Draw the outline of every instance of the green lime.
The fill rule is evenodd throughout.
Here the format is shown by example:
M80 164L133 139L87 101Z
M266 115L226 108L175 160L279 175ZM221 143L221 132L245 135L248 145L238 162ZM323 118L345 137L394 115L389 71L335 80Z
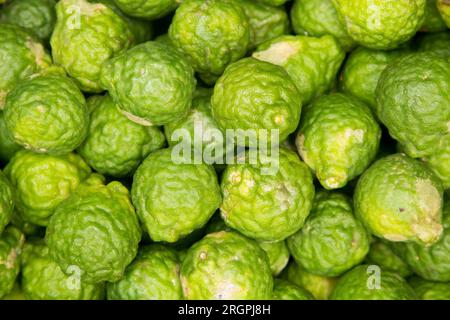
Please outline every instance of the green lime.
M440 13L448 28L449 27L450 29L450 2L447 0L437 0L437 6Z
M24 235L17 229L13 227L7 227L0 235L0 299L6 295L13 289L15 282L20 270L20 261L22 249L25 239Z
M441 32L422 34L417 37L418 46L418 50L428 52L434 52L444 57L450 57L450 31L445 31Z
M314 297L306 290L288 281L281 279L275 279L274 282L273 299L276 300L314 300Z
M14 211L15 193L13 187L10 182L0 169L0 236L4 229L9 223L12 217Z
M418 297L423 300L450 300L450 282L437 282L429 281L422 279L418 277L414 277L408 280L409 283L415 291Z
M424 21L420 30L420 31L424 32L428 32L432 33L446 30L447 26L440 13L437 7L437 0L426 0L425 15Z
M118 7L125 13L130 16L140 18L154 20L162 17L166 15L175 9L181 1L173 0L114 0Z
M12 158L15 153L21 149L21 146L14 141L6 127L6 123L5 123L3 111L0 111L0 161L7 162Z

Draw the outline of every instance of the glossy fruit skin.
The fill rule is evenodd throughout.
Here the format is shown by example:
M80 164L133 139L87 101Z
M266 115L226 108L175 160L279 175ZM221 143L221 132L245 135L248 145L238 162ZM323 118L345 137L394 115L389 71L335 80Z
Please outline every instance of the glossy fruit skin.
M407 277L412 274L412 270L401 256L396 253L391 246L390 242L381 239L377 239L371 244L369 252L366 258L366 263L372 265L378 265L381 269L392 272L396 273L403 277Z
M205 225L221 203L221 196L216 174L212 166L203 163L197 164L179 163L172 154L172 148L155 151L150 154L136 171L133 181L132 194L133 203L141 221L152 240L157 241L175 242Z
M168 32L172 42L188 56L196 72L206 76L203 79L210 83L214 83L214 79L221 75L228 64L232 63L245 55L249 44L249 25L247 17L241 7L233 1L215 0L208 1L198 0L183 1L176 11Z
M439 241L430 246L426 246L421 244L409 243L399 244L401 252L405 260L415 273L421 277L428 280L435 281L450 282L450 248L448 244L450 240L450 200L447 199L444 206L443 221L444 231Z
M13 187L10 182L0 169L0 234L1 234L10 221L12 217L14 211L15 193Z
M290 15L293 29L297 35L301 35L319 37L326 35L331 35L335 37L343 48L347 51L349 51L354 47L355 43L353 39L349 35L344 25L340 20L337 12L332 1L330 0L295 0L290 12Z
M81 157L72 153L62 156L53 156L45 154L37 154L26 150L18 151L5 168L5 173L16 190L16 208L21 217L24 221L43 226L47 226L51 216L58 205L70 196L76 189L90 174L91 170Z
M50 41L54 62L64 68L68 74L75 79L82 90L86 92L101 92L102 88L100 84L100 74L102 63L131 47L134 42L134 37L127 22L109 7L101 3L90 3L86 0L61 0L56 6L57 22Z
M350 36L361 45L373 49L390 50L409 40L419 30L423 23L425 14L425 4L426 0L390 0L371 2L364 0L333 0L341 20L345 25Z
M376 267L372 270L370 265L360 265L349 271L339 279L334 290L330 297L331 300L413 300L417 298L413 290L403 278L397 274L380 269Z
M159 244L154 244L149 246L141 247L137 257L126 269L124 277L117 282L107 284L107 296L108 300L178 300L183 298L181 283L179 276L180 264L176 252Z
M377 113L379 118L387 127L391 136L401 143L406 153L412 157L420 157L433 154L436 148L443 143L443 139L449 136L448 125L450 118L450 98L448 94L450 90L450 62L439 55L428 52L423 52L409 55L396 61L385 69L380 77L376 91L377 97Z
M185 299L196 300L200 299L209 300L213 299L226 300L268 299L272 296L273 282L268 260L266 255L256 242L234 232L221 231L209 234L189 249L181 267L181 280Z
M85 283L76 278L71 275L64 274L56 262L51 259L48 248L43 241L33 241L26 243L23 250L21 287L26 298L30 300L99 300L103 298L104 294L104 287L103 283L95 285Z
M416 293L417 296L422 300L450 300L450 282L437 282L429 281L422 279L418 277L414 277L408 280L409 283Z
M22 27L35 35L43 41L48 40L53 30L56 20L56 13L54 7L57 1L53 0L15 0L6 6L5 6L0 14L0 21L6 23L15 24Z
M370 106L372 110L376 113L376 96L375 91L381 74L388 65L394 61L404 56L411 51L407 49L390 50L392 51L375 50L363 47L359 47L351 53L346 61L339 79L341 90L356 97Z
M18 83L33 74L47 67L51 64L51 59L41 43L33 36L24 29L15 25L1 23L0 26L0 37L2 40L0 44L0 55L2 62L0 69L0 109L4 108L5 99L10 90Z
M437 6L440 13L448 28L450 28L450 2L449 4L448 0L437 0Z
M261 141L265 138L271 142L271 130L279 130L279 142L285 140L289 134L295 131L299 121L302 104L299 93L294 83L284 69L270 63L251 58L244 58L230 65L216 83L211 101L212 105L212 114L222 130L236 129L237 145L250 144L240 131L255 130L257 141Z
M88 99L87 104L90 111L90 122L87 137L78 149L79 153L96 172L106 175L119 178L132 175L139 165L147 156L151 152L163 147L165 143L165 139L163 134L159 128L154 126L148 127L142 126L128 119L119 111L117 106L108 94L103 96L92 96Z
M141 235L141 231L138 220L130 200L128 191L121 183L114 181L105 186L101 176L93 175L66 200L58 206L50 220L46 233L46 242L49 248L51 256L56 262L64 273L78 275L83 282L95 284L105 281L113 282L122 278L126 267L136 256Z
M266 253L269 259L269 262L273 277L279 275L282 271L287 265L289 261L290 255L287 245L285 241L269 242L261 241L257 241L260 246Z
M7 162L11 159L14 154L22 148L21 146L14 141L6 127L6 123L5 123L3 111L0 111L0 161Z
M310 211L314 194L314 187L310 171L294 152L280 147L279 151L278 170L273 174L264 174L262 163L252 164L248 161L244 164L228 165L222 177L221 187L223 196L223 201L220 208L222 217L227 225L247 236L255 239L269 241L278 241L283 240L299 230L303 225Z
M172 11L178 6L178 2L174 0L114 0L118 7L125 13L133 17L145 19L154 20L162 17L166 15Z
M290 29L288 16L284 8L280 8L265 4L256 2L253 0L237 0L236 2L241 6L248 19L250 36L249 37L249 50L256 48L260 44L266 41L288 33Z
M303 227L295 234L288 238L288 247L296 262L309 272L319 275L330 277L338 276L362 262L369 250L370 237L361 223L354 217L352 205L350 199L340 193L319 192L316 196L311 212Z
M345 58L345 54L342 48L332 36L326 35L319 38L300 36L284 35L261 44L253 54L252 57L257 59L278 65L284 68L292 79L300 92L300 96L304 105L308 103L314 98L330 90L335 83L335 79L341 64Z
M343 187L351 180L361 174L375 158L378 151L381 135L381 130L376 120L368 106L352 96L340 93L334 93L329 95L325 95L313 101L305 110L300 125L296 140L297 149L303 160L315 173L323 187L327 189L334 189Z
M426 0L425 14L424 21L420 30L422 32L428 32L432 33L435 32L444 31L448 28L440 13L437 7L437 0Z
M377 161L365 171L358 181L354 195L354 204L356 216L361 220L372 234L390 241L412 241L429 245L438 241L442 233L443 228L441 222L442 206L443 202L442 197L443 191L441 183L431 170L419 161L410 158L404 154L395 154L383 158Z
M46 153L54 155L61 155L69 153L81 144L87 134L88 120L88 114L84 97L73 81L66 77L55 74L46 74L28 79L18 84L8 95L4 111L6 126L14 140L25 148L38 153Z
M327 300L334 288L337 280L337 278L327 277L322 276L313 274L308 272L292 260L282 274L282 278L283 278L310 292L316 300Z
M288 281L281 279L274 279L274 283L273 298L275 300L314 300L314 297L306 290Z
M103 65L101 73L101 82L104 89L108 90L115 103L119 105L122 112L133 121L143 125L163 125L179 119L184 116L191 105L191 101L196 83L193 69L180 51L165 43L151 41L136 46L124 53L108 61Z
M423 51L427 52L431 51L437 53L445 58L450 56L450 31L442 31L444 32L429 33L417 36L418 47L418 51Z
M7 227L0 236L0 298L1 298L10 292L13 288L17 276L18 276L20 269L20 261L22 249L25 239L24 235L16 228L12 227Z

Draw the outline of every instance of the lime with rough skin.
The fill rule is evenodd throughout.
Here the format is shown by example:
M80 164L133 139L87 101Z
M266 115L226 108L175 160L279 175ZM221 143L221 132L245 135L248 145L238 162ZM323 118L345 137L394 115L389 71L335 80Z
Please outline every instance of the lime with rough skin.
M14 88L16 84L33 74L51 65L51 59L40 42L33 36L24 29L15 25L0 23L0 39L3 39L0 43L0 57L2 62L0 66L0 109L3 109L6 97L10 90Z
M271 63L283 67L291 77L300 92L300 97L304 105L308 103L314 98L330 90L335 83L336 76L345 57L345 53L341 47L333 37L328 35L318 38L303 36L284 35L261 44L253 54L253 58Z
M412 241L429 245L437 242L442 234L443 228L441 222L442 205L443 201L442 197L443 191L441 183L431 170L418 160L412 159L404 154L395 154L383 158L377 161L365 171L358 181L354 195L354 203L356 215L365 225L372 234L390 241Z
M316 99L305 110L300 125L296 140L296 145L299 153L303 160L315 173L322 186L327 189L335 189L343 187L351 180L361 174L375 158L378 152L381 135L381 130L369 107L352 96L340 93L333 93Z
M270 268L273 276L278 276L287 265L289 261L290 255L287 245L285 241L268 242L262 241L257 241L260 246L266 253L269 259Z
M26 298L30 300L99 300L103 298L104 294L104 283L94 285L86 283L77 278L75 274L65 275L56 262L50 258L49 249L43 241L38 241L27 242L24 247L22 255L21 280L21 287Z
M181 267L181 281L185 298L191 300L209 300L213 299L224 300L259 300L271 298L273 287L273 281L268 260L266 255L256 242L234 232L221 231L209 234L189 249Z
M103 65L101 73L101 82L104 88L108 90L114 101L125 115L133 121L145 126L156 125L163 125L182 118L187 112L191 105L192 96L195 89L196 81L194 77L194 71L182 53L169 44L155 41L151 41L136 46L124 53L108 61Z
M247 236L255 239L269 241L278 241L283 240L298 231L303 225L310 211L314 194L314 187L311 173L295 152L280 147L276 172L264 172L268 165L264 160L259 159L256 164L252 164L249 157L244 163L228 165L222 177L221 186L223 197L223 201L220 208L222 217L227 225ZM247 152L247 157L252 156Z
M450 300L450 282L437 282L429 281L422 279L418 277L414 277L410 279L409 278L408 282L414 290L417 296L422 300Z
M274 279L273 299L276 300L314 300L314 297L306 290L290 282L283 279Z
M437 150L431 155L427 157L423 158L424 161L429 168L439 177L442 182L444 189L450 189L450 165L449 167L450 159L450 135L447 135L445 140L443 140L443 144L437 148Z
M366 263L372 265L377 265L384 270L392 272L397 273L403 277L411 276L412 270L401 256L397 254L395 250L392 249L389 242L381 239L377 239L371 244L369 252L366 258Z
M422 32L428 32L432 33L446 30L447 26L440 13L437 7L437 0L426 0L425 14L424 21L420 30Z
M249 43L249 23L244 11L235 1L219 0L212 0L208 1L198 0L183 1L176 11L168 31L170 37L173 43L185 53L192 63L195 71L199 72L208 83L214 83L215 78L219 77L223 72L228 64L238 60L246 54Z
M3 111L0 111L0 161L2 161L6 163L12 158L14 154L22 148L21 146L14 141L6 127L6 123L5 123Z
M363 46L374 49L389 50L393 49L412 38L421 27L424 21L425 13L426 0L390 0L378 1L356 0L333 0L341 21L345 25L350 36L358 43Z
M101 3L91 3L86 0L60 0L56 6L57 22L50 41L54 62L63 67L70 76L74 78L82 90L86 92L101 92L102 88L100 84L100 74L102 63L126 50L133 45L135 40L127 21L108 6Z
M338 276L362 262L369 250L370 240L370 236L366 231L362 224L354 217L352 205L350 199L346 196L340 193L319 192L316 196L311 212L302 228L295 234L288 238L288 244L289 250L297 263L310 272L314 274L330 277Z
M7 295L3 296L0 300L26 300L26 298L24 294L18 281L16 281L13 287L13 288Z
M138 220L130 200L128 190L120 183L115 181L104 186L102 176L93 175L68 198L58 206L50 220L46 233L46 240L51 256L56 262L64 273L68 275L75 275L87 283L99 283L105 281L114 282L123 277L125 269L136 256L141 235L141 231Z
M255 138L260 142L264 140L271 142L271 137L274 130L278 130L279 141L273 141L276 144L286 139L289 134L295 131L299 121L302 103L299 93L294 83L283 68L270 63L251 58L245 58L230 65L216 83L211 101L212 105L212 114L222 130L231 129L235 130L237 145L249 145L255 143L246 138L247 130L254 134Z
M375 113L376 111L376 95L375 93L379 78L386 67L395 60L404 56L410 52L408 49L401 49L388 51L369 49L362 46L351 52L345 63L339 78L339 84L342 90L343 91L356 97L370 106Z
M179 1L177 0L114 0L118 7L125 13L130 16L140 18L146 19L153 20L160 18L166 15L177 8Z
M15 194L13 187L10 182L0 169L0 235L4 229L9 223L13 215L14 210Z
M383 270L376 266L366 265L360 265L349 271L339 279L330 297L331 300L415 300L416 296L413 290L403 278L397 274Z
M417 38L418 46L418 51L433 52L437 53L445 58L450 56L450 31L445 31L443 32L431 33L419 35Z
M336 9L331 0L295 0L290 12L292 26L296 34L308 36L319 37L326 35L331 35L335 37L343 48L347 51L349 51L353 48L355 44L353 40L349 35L344 25L339 18Z
M40 153L46 153L56 155L67 154L80 145L86 136L88 127L88 115L85 98L74 82L69 78L55 74L48 74L30 78L18 84L9 94L6 100L4 115L7 129L15 141L27 149Z
M165 143L164 135L159 128L154 126L148 127L142 126L133 122L124 116L119 110L109 95L102 96L92 96L88 99L87 104L90 111L90 122L87 137L77 151L85 159L87 163L99 173L114 177L124 177L133 174L139 165L147 156L151 152L163 147Z
M116 282L107 284L107 300L178 300L183 298L181 283L179 276L180 264L176 252L159 244L154 244L149 246L141 247L136 259L126 268L124 277Z
M217 176L212 166L204 163L196 164L182 162L171 148L156 151L150 154L136 171L133 181L132 194L133 203L144 227L154 241L174 242L188 235L195 230L204 226L219 206L221 202L221 196Z
M0 13L0 22L3 22L20 26L27 30L43 41L48 40L52 32L56 22L56 14L55 10L56 0L14 0L5 6Z
M43 226L47 225L51 216L58 205L72 194L75 190L89 175L92 171L80 156L73 154L69 154L62 156L54 156L43 154L38 154L24 150L18 152L11 160L5 168L4 172L12 183L16 191L16 208L21 217L24 221Z
M248 19L250 36L248 49L252 50L264 41L269 40L288 33L290 29L288 16L284 8L280 8L265 4L256 2L253 0L237 0L236 2L242 7Z
M20 261L22 249L25 239L24 235L16 228L12 227L7 227L0 235L0 298L8 294L13 288L16 279L20 270Z
M440 13L448 28L449 27L450 29L450 1L448 0L437 0L437 6Z
M337 280L337 278L327 277L313 274L308 272L296 263L292 261L283 272L282 277L311 293L315 299L320 300L327 300L334 288Z
M379 118L388 129L391 136L401 143L406 153L410 156L415 158L433 154L436 150L450 135L450 77L450 61L433 52L423 52L409 55L395 61L384 70L379 80L376 91L377 99L377 113Z

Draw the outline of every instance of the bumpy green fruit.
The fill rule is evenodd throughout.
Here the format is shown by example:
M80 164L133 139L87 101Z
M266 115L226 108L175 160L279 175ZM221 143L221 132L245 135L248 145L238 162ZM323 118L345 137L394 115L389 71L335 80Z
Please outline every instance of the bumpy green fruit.
M67 275L63 273L58 264L51 259L48 247L41 241L33 241L35 242L26 243L24 247L22 257L22 276L21 280L22 288L26 298L32 300L97 300L102 299L104 290L104 284L99 284L95 285L84 283L74 274Z
M149 153L163 147L165 142L164 135L158 127L148 127L142 126L131 121L121 113L109 95L103 96L92 96L87 100L88 107L91 111L90 118L90 123L87 137L78 150L79 154L87 161L87 163L99 173L115 177L124 177L132 174Z
M447 26L450 28L450 2L447 0L437 0L437 6L439 11Z
M182 163L172 149L163 149L151 153L134 174L132 193L133 203L146 230L154 241L175 242L206 224L220 204L221 200L220 190L216 174L212 166L202 163L198 164Z
M221 0L212 0L208 1L198 0L183 1L176 11L169 29L169 35L174 44L181 49L188 56L197 72L204 74L206 80L212 79L206 82L214 83L214 78L220 77L227 65L239 59L245 55L249 42L249 25L247 17L241 7L233 1Z
M355 41L364 46L369 48L386 50L395 48L412 38L422 25L424 20L425 12L426 0L390 0L378 1L356 0L333 0L341 20L345 25L349 34Z
M429 168L439 177L443 184L444 189L450 189L450 164L449 166L450 160L450 135L447 135L445 140L443 140L443 144L437 148L435 153L423 159Z
M76 79L77 83L84 92L101 92L100 79L100 72L102 63L129 48L134 43L134 37L127 22L109 7L101 3L90 3L86 0L60 0L56 6L57 14L57 23L51 38L52 55L55 63L62 66L70 76Z
M105 281L113 282L122 278L125 268L136 256L141 235L141 231L138 220L130 200L128 190L118 182L112 182L105 186L100 176L93 175L65 201L58 206L48 225L46 235L46 241L49 247L51 257L56 261L64 273L68 275L74 274L87 283L99 283Z
M56 15L55 8L56 0L14 0L5 7L4 7L0 13L0 21L21 26L37 36L40 40L45 40L49 39L55 25L56 19Z
M309 36L320 37L326 35L331 35L335 37L343 48L348 52L354 45L354 41L349 35L344 25L339 18L336 9L331 0L295 0L290 13L293 28L296 34Z
M289 261L290 255L287 245L285 241L269 242L262 241L258 241L260 246L266 253L269 259L270 266L273 276L278 276L287 265Z
M1 234L10 221L12 217L14 209L14 193L13 188L11 184L0 169L0 234Z
M278 130L279 141L272 141L276 144L286 139L289 134L295 131L299 121L301 110L301 101L299 93L294 83L284 69L267 62L257 60L253 58L245 58L230 65L216 83L212 99L212 113L222 130L234 129L238 145L251 145L255 142L245 140L247 130L252 132L258 141L271 141L272 130Z
M22 249L25 239L24 235L17 229L13 227L8 227L0 236L0 298L1 298L10 292L13 288L17 276L18 276L20 269L20 260Z
M18 281L16 281L11 291L0 300L27 300L22 290Z
M47 67L51 64L51 59L40 42L24 29L19 26L1 23L0 26L0 55L2 62L0 66L0 109L3 109L6 97L10 90L18 83L33 74Z
M185 299L217 299L221 300L262 299L268 299L272 296L273 282L268 260L266 255L256 242L234 232L222 231L208 235L189 249L181 267L181 280Z
M252 56L259 60L269 62L283 67L288 73L293 80L299 91L303 104L309 103L313 98L318 96L331 89L335 82L335 79L341 64L345 58L345 54L341 47L332 36L324 36L320 38L287 35L279 37L261 44Z
M166 15L170 12L174 10L178 5L178 1L172 0L115 0L115 2L120 9L125 13L133 17L149 19L154 20L162 17Z
M14 154L21 149L21 146L14 141L6 127L6 123L5 123L3 111L0 111L0 161L7 162L11 159Z
M384 69L391 63L397 59L403 57L411 51L405 49L393 50L389 51L375 50L363 47L359 47L351 53L346 61L339 79L342 90L347 93L351 94L367 104L371 107L373 111L376 111L376 95L375 93L378 81Z
M379 118L387 127L391 136L401 143L406 153L412 157L420 157L433 154L438 147L443 144L443 140L450 136L449 126L450 122L450 68L450 61L430 52L423 52L409 55L392 63L383 72L379 80L376 92L377 96L377 113Z
M337 278L327 277L317 275L310 273L305 270L295 262L291 262L285 270L282 275L282 277L295 284L305 289L313 295L315 299L322 300L326 300L329 296L333 290L336 283Z
M366 260L367 264L377 265L384 270L397 273L403 277L406 277L412 274L412 270L404 260L404 259L397 254L391 247L390 242L380 239L378 239L372 243Z
M275 279L274 282L273 299L278 300L314 300L314 298L309 292L302 288L288 281L281 279Z
M126 268L124 277L117 282L107 284L107 298L110 300L177 300L183 297L181 282L179 276L180 264L176 253L170 249L158 244L155 244L141 248L135 260Z
M352 96L339 93L335 93L317 98L305 111L296 140L297 149L303 160L315 173L322 186L327 189L334 189L343 187L351 180L361 174L370 164L374 159L377 153L381 136L381 130L369 107Z
M395 273L385 271L376 266L364 265L360 265L351 270L339 279L333 292L330 299L335 300L414 300L416 297L414 291L402 277Z
M442 32L423 34L417 37L418 43L418 50L428 52L434 52L444 57L450 57L450 31L446 31Z
M419 161L410 158L403 154L394 154L378 160L362 175L357 184L354 195L354 203L356 214L366 226L374 235L392 241L413 241L429 245L438 241L442 233L443 228L441 224L442 202L442 196L443 192L441 183L431 170Z
M418 277L414 277L408 280L409 283L415 291L419 299L426 300L450 300L450 282L443 283L439 282L434 282L425 280Z
M303 267L309 272L320 275L331 277L338 276L361 262L369 251L370 237L361 223L354 217L351 202L345 195L338 193L321 192L317 194L310 215L306 221L305 225L295 234L288 238L288 247L296 262Z
M70 154L62 156L54 156L43 154L38 154L23 150L18 152L11 160L5 169L5 173L12 183L16 190L16 207L24 221L43 226L47 225L55 209L60 203L71 195L83 180L87 178L91 170L80 156L74 154Z
M185 115L191 104L192 95L196 84L193 70L183 55L171 45L152 41L141 44L110 60L103 65L101 73L101 82L104 88L108 90L111 96L123 113L133 121L143 125L162 125L179 119Z
M302 227L310 211L314 194L314 187L311 174L306 165L301 161L296 153L280 147L277 166L274 172L264 172L268 165L260 160L255 164L250 163L250 154L247 154L247 159L244 164L229 165L223 174L221 185L223 200L221 207L221 214L226 224L236 230L249 237L267 241L279 241L284 239L296 232Z
M426 0L425 14L424 21L420 30L420 31L425 32L437 32L446 30L447 26L440 13L437 7L437 0Z
M263 42L288 33L289 29L289 21L288 16L284 8L279 8L256 2L253 0L237 0L236 2L242 7L248 19L250 36L249 41L249 49L253 49Z
M88 123L88 115L85 98L73 81L66 77L55 74L48 74L31 78L20 83L10 92L6 100L4 115L7 128L14 140L27 149L40 153L45 153L57 155L66 154L78 147L84 139L87 133Z

